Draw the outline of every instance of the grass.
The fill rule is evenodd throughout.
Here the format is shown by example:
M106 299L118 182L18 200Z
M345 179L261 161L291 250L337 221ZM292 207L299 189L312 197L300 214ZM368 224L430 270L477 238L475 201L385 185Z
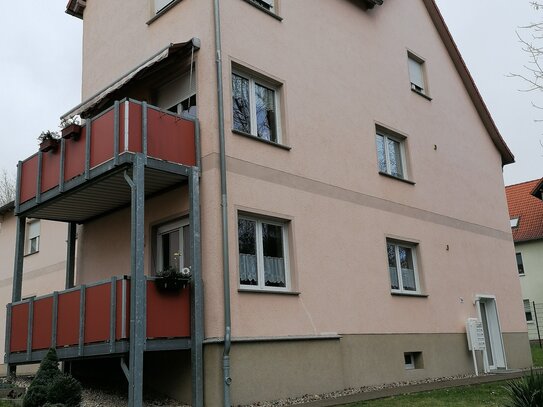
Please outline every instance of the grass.
M508 396L504 386L506 382L494 383L437 390L433 391L406 395L396 396L388 398L351 404L349 407L360 407L364 406L379 407L448 407L452 406L459 407L501 407L508 400Z
M437 390L433 391L406 395L396 396L388 398L357 403L349 405L349 407L361 407L365 406L378 407L439 407L444 406L467 407L494 407L503 406L508 399L508 394L504 387L507 382L501 382ZM543 367L543 351L538 344L531 345L532 358L534 367Z
M13 407L17 405L13 403L12 402L0 400L0 407Z
M531 346L532 358L534 367L543 367L543 349L539 348L539 344L532 344Z

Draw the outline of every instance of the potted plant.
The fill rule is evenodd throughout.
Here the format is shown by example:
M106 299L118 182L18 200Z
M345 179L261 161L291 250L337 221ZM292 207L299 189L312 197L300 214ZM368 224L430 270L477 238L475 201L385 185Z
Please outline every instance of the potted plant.
M160 291L178 291L187 285L190 280L191 276L191 271L189 267L180 268L178 264L178 259L181 253L175 253L174 255L176 264L174 266L170 266L164 269L157 272L156 277L155 283Z
M47 130L42 132L38 138L40 145L39 149L43 152L54 151L58 148L58 145L60 137L58 133L54 131Z
M60 125L62 138L68 139L72 138L77 141L81 133L81 120L79 116L74 116L69 118L63 118Z

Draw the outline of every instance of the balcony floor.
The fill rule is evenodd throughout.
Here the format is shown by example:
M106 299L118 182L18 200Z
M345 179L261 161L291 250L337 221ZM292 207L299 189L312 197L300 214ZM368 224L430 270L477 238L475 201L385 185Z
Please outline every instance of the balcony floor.
M132 165L135 155L131 153L124 153L119 156L119 161L117 165L111 160L95 168L91 169L87 179L84 173L64 184L64 191L61 192L59 188L55 188L42 194L39 202L33 200L21 204L19 214L29 217L59 221L83 223L91 219L99 216L130 205L131 197L131 189L124 176L125 172L132 179ZM145 180L145 189L146 197L181 184L186 181L189 168L183 165L167 162L147 157Z

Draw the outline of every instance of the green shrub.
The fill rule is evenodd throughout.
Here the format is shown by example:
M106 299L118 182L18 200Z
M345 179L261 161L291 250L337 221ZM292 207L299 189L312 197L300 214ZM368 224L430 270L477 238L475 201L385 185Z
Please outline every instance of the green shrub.
M81 386L74 378L61 372L58 367L58 358L54 349L50 349L41 363L37 373L30 386L23 400L23 407L42 407L46 406L53 407L78 407L81 402L81 395L82 391Z
M525 376L520 380L509 382L506 387L509 397L509 402L505 405L508 407L539 407L543 406L543 373L535 373L531 371L530 375Z

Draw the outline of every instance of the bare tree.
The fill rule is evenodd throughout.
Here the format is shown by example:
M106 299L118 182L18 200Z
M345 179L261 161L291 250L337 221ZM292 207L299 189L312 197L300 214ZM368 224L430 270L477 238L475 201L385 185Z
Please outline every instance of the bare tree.
M16 181L14 176L9 174L4 168L0 172L0 207L14 200L15 196L15 185Z

